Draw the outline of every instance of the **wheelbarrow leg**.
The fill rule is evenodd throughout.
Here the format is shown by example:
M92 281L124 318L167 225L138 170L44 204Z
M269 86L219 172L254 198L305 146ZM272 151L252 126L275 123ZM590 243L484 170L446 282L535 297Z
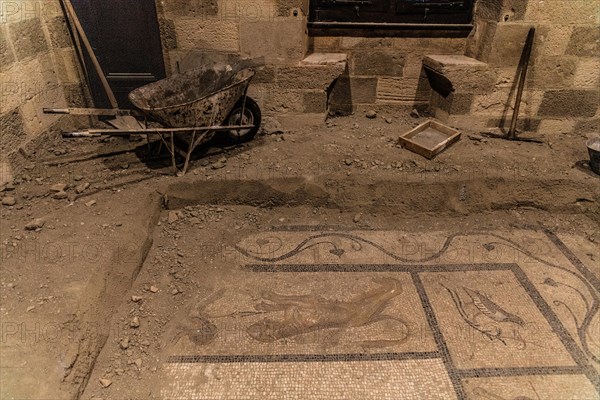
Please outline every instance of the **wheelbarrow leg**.
M174 132L171 131L170 134L170 146L169 150L171 154L172 167L176 173L178 171L176 162L175 153Z
M186 153L184 164L182 170L177 173L178 176L184 176L187 171L192 153L196 146L195 147L196 137L196 131L195 129L192 133L188 146Z

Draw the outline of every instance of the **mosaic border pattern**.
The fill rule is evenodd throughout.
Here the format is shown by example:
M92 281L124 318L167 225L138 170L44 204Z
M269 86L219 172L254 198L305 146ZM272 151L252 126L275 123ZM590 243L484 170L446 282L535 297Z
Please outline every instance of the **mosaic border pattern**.
M277 355L235 355L213 356L192 355L170 356L167 363L226 363L249 362L339 362L420 359L441 358L445 366L458 398L463 399L467 397L461 380L465 378L482 377L499 377L543 375L585 375L600 395L600 375L589 362L582 350L560 321L558 317L520 267L514 263L499 263L497 264L444 264L431 265L415 264L369 264L365 265L349 264L246 264L242 270L258 273L294 273L339 272L349 273L358 272L385 272L410 273L438 348L438 352L416 352L365 354L303 355L299 354ZM475 271L504 271L512 271L516 279L526 292L574 360L578 366L548 367L459 369L455 366L420 277L420 273ZM587 280L595 290L600 292L600 281L553 232L546 230L545 233L549 239ZM458 235L451 235L443 247L443 251L452 239ZM291 254L287 254L278 260L287 258ZM296 254L300 247L291 251ZM260 257L253 257L261 261ZM276 260L263 260L271 262Z

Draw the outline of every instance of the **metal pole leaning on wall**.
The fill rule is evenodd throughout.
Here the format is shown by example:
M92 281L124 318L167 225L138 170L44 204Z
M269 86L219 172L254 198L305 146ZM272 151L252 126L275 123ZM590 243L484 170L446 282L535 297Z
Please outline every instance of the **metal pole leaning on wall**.
M535 28L531 27L528 33L523 51L519 64L519 79L514 110L509 131L508 132L507 138L512 140L516 139L516 128L524 87L526 80L527 72L532 50L535 33Z

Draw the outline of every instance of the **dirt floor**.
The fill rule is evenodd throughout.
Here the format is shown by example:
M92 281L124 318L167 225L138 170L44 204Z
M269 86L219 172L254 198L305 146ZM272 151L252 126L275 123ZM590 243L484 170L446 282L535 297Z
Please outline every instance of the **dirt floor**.
M198 151L186 177L173 177L168 158L144 142L119 139L57 139L33 155L24 172L2 190L0 287L2 330L0 369L1 399L249 398L269 398L266 394L249 390L274 381L247 380L229 357L260 357L242 361L269 369L265 355L290 355L290 375L311 375L298 355L375 354L348 342L346 333L327 341L320 338L274 341L253 348L237 335L239 321L259 322L262 309L251 304L277 297L264 295L266 282L244 270L248 265L282 264L293 251L308 249L311 255L291 263L304 265L429 264L428 257L444 248L444 239L458 234L473 237L469 250L490 245L489 234L528 248L527 255L547 263L559 259L560 242L593 276L585 282L600 279L600 177L588 170L585 137L542 132L543 143L509 142L462 130L461 140L431 161L398 146L398 136L426 119L390 114L371 118L361 113L327 121L309 117L283 121L283 133L270 121L266 132L243 146L225 147L214 141ZM344 274L336 288L322 282L334 282L338 275L327 270L322 277L273 278L271 291L303 297L298 284L326 298L349 299L365 288ZM567 385L556 372L556 387L571 399L570 385L582 377L580 398L598 398L598 367L586 352L577 321L573 327L566 323L563 345L574 336L580 353L563 356L577 360L576 367L564 361L575 378ZM498 392L504 382L475 384L476 376L455 378L451 372L430 398L461 398L512 398L523 394ZM439 335L426 336L415 344L391 343L392 354L439 353ZM533 284L525 287L539 309L538 283L552 278L504 253L501 265L519 264ZM408 278L390 273L407 289L411 274L424 288L435 309L437 298L429 289L432 273L406 271ZM293 398L305 398L301 380L275 386ZM442 264L481 264L473 250ZM393 253L359 255L359 248L390 248ZM172 357L209 356L206 362L178 363ZM218 329L232 332L230 340L213 341ZM376 333L360 331L355 335L380 343ZM597 311L587 323L596 333L600 326ZM259 341L264 332L245 327L247 333ZM206 317L204 308L223 319L218 324ZM349 371L367 376L370 363L383 362L369 358L364 371ZM344 250L340 242L350 234L354 243ZM599 357L597 340L590 340L591 354ZM235 381L250 391L240 398ZM333 397L331 393L317 392L314 398ZM462 352L449 351L459 364ZM352 392L351 398L370 398L365 394ZM554 330L555 320L542 312ZM345 259L353 249L359 258ZM332 364L322 360L325 375L328 369ZM438 362L433 359L401 362ZM230 300L215 307L223 296ZM380 398L394 396L382 391ZM453 282L449 272L444 282ZM176 370L190 364L190 370Z

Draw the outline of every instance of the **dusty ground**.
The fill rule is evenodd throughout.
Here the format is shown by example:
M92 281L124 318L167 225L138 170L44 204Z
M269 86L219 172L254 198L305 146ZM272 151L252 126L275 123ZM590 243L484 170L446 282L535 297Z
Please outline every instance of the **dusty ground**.
M423 232L531 229L540 232L545 228L561 234L585 265L598 266L600 179L586 168L585 137L545 133L544 144L513 142L486 138L475 132L464 132L461 140L431 162L396 145L398 135L424 119L390 114L368 119L361 113L327 122L309 119L284 123L285 133L258 136L251 144L228 149L212 144L200 150L188 175L180 179L172 176L166 157L149 156L145 144L117 139L57 140L35 154L24 173L2 191L1 224L2 265L0 287L2 328L1 359L2 398L67 398L81 394L85 398L160 398L158 382L164 357L170 354L164 342L177 324L184 324L190 300L228 278L229 269L221 267L230 247L252 234L278 229L341 230ZM37 217L43 219L43 226L29 231L25 226ZM56 194L53 184L67 184L65 193Z

